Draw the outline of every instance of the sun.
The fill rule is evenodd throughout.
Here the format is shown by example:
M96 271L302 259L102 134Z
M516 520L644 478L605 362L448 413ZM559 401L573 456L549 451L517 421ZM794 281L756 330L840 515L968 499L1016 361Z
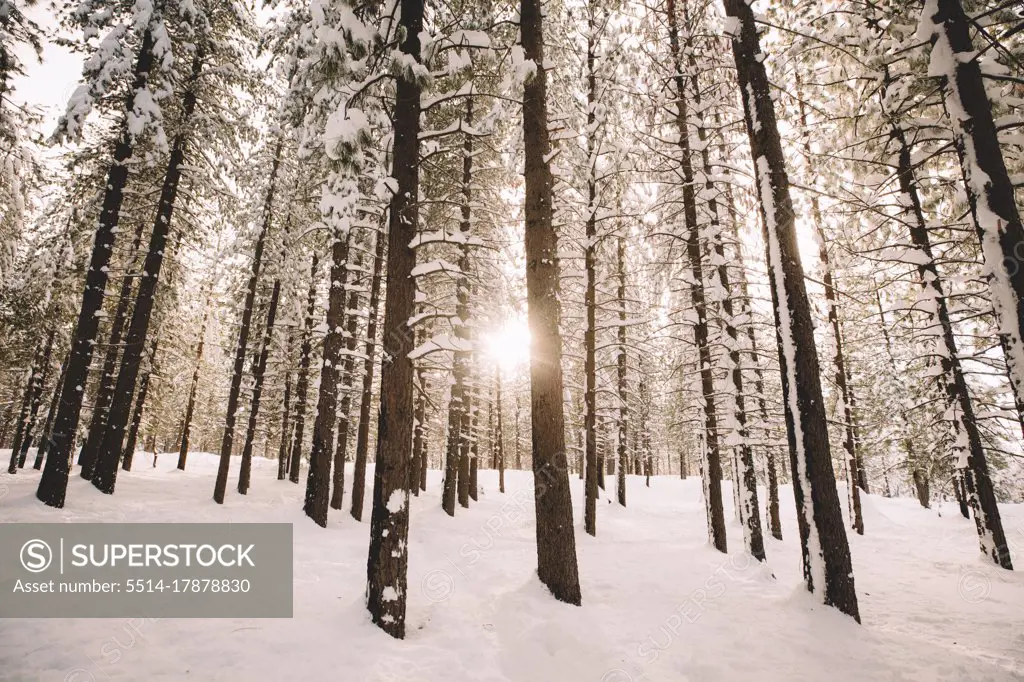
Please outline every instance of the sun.
M501 326L491 330L484 335L485 353L488 359L501 367L502 371L509 372L528 362L530 357L530 346L531 338L527 320L522 316L514 316L506 319Z

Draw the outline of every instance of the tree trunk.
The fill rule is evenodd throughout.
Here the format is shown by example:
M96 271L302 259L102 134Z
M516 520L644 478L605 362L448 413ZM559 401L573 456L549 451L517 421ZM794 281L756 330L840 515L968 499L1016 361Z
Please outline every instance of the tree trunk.
M126 263L126 271L122 279L118 300L111 326L109 341L105 354L98 390L85 443L79 455L80 473L81 477L87 480L92 480L115 391L115 372L120 355L122 338L124 333L132 298L132 283L135 276L131 271L135 265L143 234L144 223L140 220L137 225L132 245Z
M52 396L43 430L40 437L36 455L33 466L34 470L40 470L42 466L47 451L51 445L51 431L54 419L60 399L60 392L64 379L66 367L66 362L61 364L60 372L56 383L54 387Z
M619 403L619 419L617 434L617 459L618 463L617 480L617 501L621 506L626 507L626 475L628 471L629 459L627 452L627 440L629 424L627 385L627 346L626 323L627 319L626 300L625 256L625 238L620 234L617 240L617 272L618 286L617 295L619 307L617 374L617 395Z
M29 417L29 412L34 399L36 388L41 371L43 347L39 344L35 350L25 387L11 451L8 474L16 474L18 467L18 455L26 434Z
M365 475L368 451L375 355L377 325L384 258L385 240L383 228L377 234L376 240L365 346L362 390L357 438L356 456L354 462L351 515L356 521L361 521L365 488Z
M124 443L124 432L130 420L132 403L149 328L158 283L185 158L185 153L197 100L197 83L204 64L205 53L201 47L193 58L190 77L182 102L180 130L174 141L162 187L153 228L128 331L124 350L92 481L95 488L106 494L113 494Z
M478 500L478 457L473 457L470 462L469 485L469 496L474 502Z
M451 392L449 427L457 435L451 441L457 450L456 487L458 501L461 507L468 507L470 495L470 451L475 443L475 435L472 429L472 415L476 408L469 384L472 360L469 321L470 286L469 275L470 263L468 242L460 245L459 274L456 284L456 313L459 323L454 330L459 348L453 353L453 373L454 385ZM467 132L464 136L463 148L462 189L460 232L468 237L471 225L471 193L473 145L473 137ZM466 98L465 123L471 127L473 119L472 98Z
M963 371L941 278L935 263L912 162L911 151L904 132L898 121L890 117L891 132L898 144L897 171L901 192L908 197L911 219L907 221L912 243L923 254L918 265L919 282L923 290L934 302L934 316L941 330L942 339L935 349L940 359L942 388L945 399L946 412L952 411L955 415L952 427L953 454L958 468L971 470L972 474L967 486L969 503L974 510L982 553L1004 568L1012 569L1012 562L987 466L987 462L971 398Z
M392 175L398 184L390 203L388 234L387 290L384 313L380 399L367 574L367 607L376 625L395 638L404 639L407 585L409 509L408 464L411 455L413 420L413 365L409 354L413 350L414 334L408 323L415 311L415 281L412 275L416 257L410 243L418 232L420 83L411 66L402 70L397 80L394 119L393 164ZM424 9L423 0L400 0L400 51L419 68Z
M565 463L564 418L561 339L559 329L559 304L557 296L559 273L557 238L553 224L553 182L548 155L551 150L546 102L546 78L543 44L541 0L521 0L520 25L525 59L536 65L536 73L524 83L523 112L525 160L525 252L529 326L532 334L530 370L533 445L532 454L535 489L538 576L558 600L576 605L581 603L569 483Z
M420 490L420 472L423 468L423 461L427 454L425 448L425 437L426 427L424 422L426 414L427 394L428 388L422 361L416 364L415 370L417 385L417 392L415 400L414 417L412 473L410 480L410 489L412 494L418 497ZM416 346L422 343L426 335L422 332L417 332Z
M497 412L496 425L496 439L497 443L496 454L496 462L499 475L499 492L505 493L505 469L504 446L503 414L502 401L502 383L501 368L499 363L496 369L496 408Z
M236 418L256 292L260 274L265 243L272 224L274 199L283 143L280 137L276 144L271 167L271 171L263 208L262 225L256 243L237 342L221 447L219 464L214 493L214 500L219 504L223 504L227 483L233 446Z
M932 17L922 15L922 23L930 21L934 23L933 44L941 40L952 53L948 59L938 60L945 69L944 88L947 92L946 105L953 123L968 200L984 256L986 277L989 282L992 303L999 321L1000 335L1016 405L1024 405L1024 269L1019 265L1024 253L1024 227L1015 199L1014 189L1002 153L990 101L986 92L975 48L970 35L970 22L960 0L937 0L926 7L936 10ZM986 462L982 460L973 464L983 526L988 537L983 539L983 551L1005 568L1010 568L1009 551L999 537L1003 535Z
M139 389L133 412L122 460L122 468L127 471L131 470L132 463L148 390L151 381L152 375L156 373L156 364L157 340L153 339L150 344L149 363L149 368L142 376L139 383ZM154 468L156 455L154 450ZM155 443L155 433L153 437Z
M49 372L56 330L54 327L48 334L41 360L42 366L35 386L29 411L28 420L25 429L25 435L18 456L17 468L24 468L28 451L35 436L35 430L44 389L49 376ZM40 440L37 449L43 446ZM12 458L15 451L12 450Z
M596 210L597 189L593 156L596 145L594 132L590 132L587 139L588 163L588 211L586 223L585 261L586 285L584 300L586 311L586 327L584 333L585 354L584 363L585 384L584 395L584 427L585 493L584 526L587 533L596 537L596 507L598 495L598 468L596 418L596 263L597 259ZM594 37L594 21L592 13L588 20L587 47L588 108L587 113L588 131L593 131L596 119L596 45Z
M454 516L456 503L458 496L459 464L460 464L459 451L460 436L462 421L462 398L459 394L459 386L456 380L451 387L448 408L448 426L445 453L445 463L444 478L442 484L442 509L450 516ZM456 370L453 362L453 375Z
M683 198L685 223L687 228L686 248L691 274L690 288L692 304L697 317L694 327L694 338L697 349L704 411L704 428L706 440L706 467L702 469L709 538L713 546L721 552L727 552L727 543L721 487L721 465L713 367L709 339L708 307L706 301L701 254L701 245L688 124L688 95L683 74L682 51L679 38L675 0L668 0L666 7L671 55L675 69L676 126L679 137L680 164L683 175Z
M358 327L358 312L360 304L359 287L352 287L346 306L345 355L342 371L342 396L340 405L334 461L333 488L330 503L330 508L339 510L343 508L345 465L347 458L348 438L350 429L352 394L355 370L355 350ZM361 245L355 245L356 254L354 266L357 271L362 271L362 256Z
M296 387L296 412L293 442L290 455L290 469L289 478L291 482L298 484L301 464L301 455L304 436L305 416L308 399L309 372L311 363L313 322L317 291L316 276L318 264L318 258L315 253L312 258L310 284L308 292L302 344L300 350L300 364Z
M97 314L101 310L108 277L107 273L129 173L128 162L134 151L135 139L128 126L128 118L134 110L137 93L146 88L153 61L153 36L147 28L142 38L134 71L134 81L126 100L125 115L104 186L104 196L86 278L79 315L72 339L72 345L66 364L65 378L59 392L61 396L53 426L51 454L47 459L37 491L37 498L49 506L60 508L64 505L72 451L75 443L83 398L100 318Z
M860 465L860 458L855 437L853 407L855 401L845 358L843 329L839 318L837 290L831 264L819 201L816 193L810 196L812 211L812 219L818 239L819 250L818 255L822 265L822 275L827 308L827 315L835 344L833 356L834 378L840 402L836 412L843 421L844 436L843 445L846 454L848 477L847 485L851 527L860 535L865 534L858 485ZM801 126L807 131L808 120L804 98L798 93L798 105ZM804 148L809 164L812 156L809 138L805 137ZM796 87L800 87L799 76Z
M196 396L201 367L210 308L210 296L208 292L205 299L203 320L200 330L195 359L195 366L190 386L189 394L183 421L177 465L177 469L184 471L186 467L192 421L195 406Z
M242 453L237 490L241 494L246 495L250 485L251 475L252 453L256 432L261 398L275 322L280 296L281 284L278 278L274 283L266 319L265 331L260 351L253 375L254 381L245 440Z
M337 414L337 394L342 346L344 342L342 328L346 295L349 247L351 236L350 232L344 235L335 234L332 246L332 260L326 321L327 331L323 344L323 360L320 380L317 411L314 423L309 466L305 493L304 512L321 527L326 527L328 515L331 480L331 471Z
M812 320L796 238L795 221L783 151L753 12L745 0L725 0L726 13L738 21L738 32L733 36L732 44L757 183L776 326L793 484L802 549L805 582L809 590L820 594L824 602L860 621L849 549L833 472Z
M290 414L292 378L290 369L287 364L291 357L293 336L289 332L285 365L285 385L282 405L281 436L278 455L278 480L283 480L287 477L288 465L288 453L290 441Z

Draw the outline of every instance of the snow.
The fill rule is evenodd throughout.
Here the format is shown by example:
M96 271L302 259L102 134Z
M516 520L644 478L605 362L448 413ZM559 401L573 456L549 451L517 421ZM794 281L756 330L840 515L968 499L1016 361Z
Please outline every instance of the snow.
M767 569L741 551L723 555L708 547L698 478L654 477L648 490L639 476L628 476L628 509L601 499L598 538L576 532L583 605L577 608L555 601L536 578L532 476L526 472L506 471L506 494L498 494L496 472L480 470L481 500L449 519L440 508L441 471L429 471L427 492L411 500L407 640L390 639L371 623L363 605L369 522L355 523L345 510L333 511L324 530L301 513L303 487L276 479L276 461L253 458L253 487L246 497L229 494L223 507L210 500L217 463L216 455L190 453L188 472L175 471L176 455L164 452L153 470L151 454L138 452L133 472L121 472L116 496L103 495L73 475L65 509L46 508L33 498L40 473L28 470L0 478L0 521L285 522L294 523L294 617L290 619L26 619L0 621L3 679L177 682L186 679L220 682L304 679L434 682L461 680L514 681L668 682L927 680L1010 682L1024 675L1021 623L1024 576L995 567L979 558L973 523L959 516L952 502L929 512L912 500L863 496L867 536L850 536L863 625L821 604L804 589L791 488L780 489L784 542L767 537ZM1024 546L1024 505L1002 506L1009 541L1019 557ZM582 485L571 476L574 509L581 524ZM372 471L367 476L367 500L371 499ZM739 538L740 526L729 524L729 533ZM233 481L239 458L232 458Z

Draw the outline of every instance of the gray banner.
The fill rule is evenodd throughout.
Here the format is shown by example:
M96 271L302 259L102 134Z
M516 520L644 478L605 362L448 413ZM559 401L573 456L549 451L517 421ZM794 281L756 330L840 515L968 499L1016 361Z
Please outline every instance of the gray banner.
M27 524L0 524L0 618L41 617L203 617L291 618L293 605L292 524L240 524L132 523Z

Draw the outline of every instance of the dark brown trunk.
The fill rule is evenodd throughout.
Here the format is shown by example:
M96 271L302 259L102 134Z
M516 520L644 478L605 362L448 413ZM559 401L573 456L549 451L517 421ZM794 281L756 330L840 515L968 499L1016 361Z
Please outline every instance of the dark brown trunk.
M425 436L426 426L424 422L426 414L427 392L428 388L424 370L421 362L416 364L415 370L417 385L417 392L415 400L414 417L412 472L415 472L410 477L410 490L414 496L418 496L420 491L420 472L423 468L423 461L426 456L425 445ZM421 344L426 336L424 331L418 331L416 345Z
M348 274L348 254L351 236L350 232L343 235L335 233L332 248L332 263L330 271L330 285L326 318L327 331L323 343L323 355L317 408L314 424L305 494L304 513L322 527L326 527L330 500L331 472L337 414L337 396L341 352L344 341L342 330Z
M315 253L312 258L310 284L308 292L303 334L300 352L300 363L296 387L296 399L294 436L290 454L290 469L289 478L292 483L298 484L301 464L302 448L304 437L305 416L308 400L309 371L311 363L313 327L317 288L316 281L318 262L318 258Z
M17 467L24 468L28 451L34 439L39 410L42 400L44 389L48 379L55 336L57 329L53 328L48 332L41 359L41 369L38 373L34 388L23 440L18 456ZM39 440L37 448L42 448L42 442ZM12 459L16 451L12 450Z
M584 363L585 384L584 395L584 429L585 493L584 526L587 533L596 537L596 509L599 485L599 479L603 477L598 468L596 421L596 255L597 246L596 227L596 200L597 194L595 170L592 160L588 164L588 207L585 249L586 288L584 298L586 313L586 327L584 333L585 354ZM596 46L594 36L594 22L592 12L588 24L587 61L588 107L587 115L588 131L593 131L596 118ZM588 160L593 157L596 144L595 133L590 132L587 139Z
M274 327L280 295L281 285L280 280L275 280L268 309L264 334L259 355L253 373L254 382L252 392L245 442L243 448L237 489L240 494L246 494L250 485L251 475L252 452L256 433L260 404Z
M193 375L191 380L189 394L183 421L177 465L177 469L184 471L186 467L192 421L194 410L203 354L210 307L210 299L208 293L204 303L204 315L199 334L199 339L196 350Z
M173 143L162 187L148 249L128 330L123 354L92 481L94 487L106 494L113 494L124 443L125 430L130 420L134 394L144 352L158 284L174 210L197 98L197 83L204 64L204 54L201 47L193 58L190 76L182 101L181 128Z
M935 312L942 336L942 345L940 349L941 384L947 410L955 413L956 419L952 423L953 454L957 468L970 470L972 475L967 488L975 493L967 498L974 511L982 552L1002 567L1010 569L1012 564L994 492L988 470L986 457L971 398L959 357L957 344L940 275L932 253L930 238L921 203L909 145L904 132L898 121L890 117L891 132L899 147L897 162L898 177L902 193L908 197L911 219L907 221L912 242L923 256L918 266L919 284L935 301ZM967 448L963 449L961 434L966 435Z
M260 275L265 245L273 220L273 204L283 144L280 138L276 143L266 195L264 200L261 229L255 245L250 276L247 284L246 295L237 341L221 446L220 451L220 458L213 499L219 504L223 504L226 491L234 440L236 419L250 331L256 293Z
M408 324L415 311L415 281L412 274L417 258L410 245L418 230L420 101L422 85L409 67L401 71L396 85L392 176L398 185L390 203L388 233L387 286L384 311L380 399L367 572L367 607L375 624L394 638L404 639L407 586L409 512L408 467L412 445L414 372L410 354L413 349L414 335ZM400 51L409 59L419 63L424 9L423 0L400 0Z
M126 263L126 271L122 279L117 305L111 324L109 343L105 353L98 390L85 443L79 455L78 463L82 466L80 474L83 479L92 480L115 391L115 372L120 354L121 344L132 300L132 283L135 276L131 271L136 263L136 256L140 247L143 234L144 222L138 221L132 245Z
M1024 269L1019 265L1024 252L1024 230L1012 183L1004 160L990 101L986 92L977 53L970 34L971 19L967 16L960 0L936 0L934 17L929 17L948 41L953 54L949 59L951 72L944 82L970 208L985 260L985 273L990 285L992 303L999 321L1001 344L1004 350L1011 386L1017 407L1024 404ZM1012 568L986 462L982 459L973 463L978 500L987 531L993 536L982 550L1005 568Z
M629 419L627 385L627 344L626 323L627 319L626 300L625 255L625 238L620 234L617 240L617 273L618 287L617 294L619 306L619 323L617 333L618 346L617 367L617 395L619 403L619 414L617 434L617 501L622 506L626 506L626 476L629 466L629 458L627 452L627 438L629 431Z
M725 0L726 13L738 22L739 31L731 39L757 183L776 326L793 485L802 550L805 581L809 590L818 592L825 602L860 621L849 548L833 472L811 313L796 237L795 219L784 156L753 11L745 0Z
M838 410L843 421L844 436L843 445L846 454L848 498L851 526L860 535L864 535L864 528L858 483L860 466L860 458L855 437L853 407L855 401L845 358L843 329L839 316L837 289L829 255L827 236L824 230L824 222L817 194L811 194L812 221L818 238L819 250L818 255L822 265L822 276L827 307L827 316L832 332L834 344L833 362L834 368L834 379L841 403ZM798 102L800 122L805 131L809 128L805 102L799 90L800 82L797 77ZM810 164L812 156L809 138L805 136L804 149Z
M496 369L496 409L497 413L496 420L496 464L499 476L499 492L505 493L505 469L504 446L503 412L502 401L502 380L501 369L500 365Z
M559 271L557 239L553 224L553 179L549 164L550 145L546 99L546 78L541 0L521 0L520 26L525 59L536 66L536 73L524 83L523 112L525 163L525 247L528 317L532 337L530 369L532 441L538 564L538 576L558 600L576 605L581 603L569 483L565 463L564 414L558 291Z
M702 470L709 536L714 547L722 552L728 551L721 488L721 465L713 367L709 337L708 308L706 300L697 209L691 146L689 140L687 94L682 61L682 49L680 45L675 0L668 0L667 5L670 50L675 72L673 77L676 105L675 123L679 137L680 163L683 176L683 199L685 223L688 233L685 241L691 276L690 288L692 305L697 317L694 327L694 340L697 350L704 412L705 460Z
M64 505L72 451L75 443L83 398L98 328L109 266L129 171L127 163L134 151L135 139L128 127L128 117L134 111L136 93L146 88L153 61L153 37L148 28L143 35L134 71L133 83L126 100L125 115L104 186L104 196L86 278L79 315L72 338L72 345L67 361L64 381L59 392L61 396L53 426L51 454L47 459L37 491L37 498L49 506L60 508Z
M137 440L149 387L152 381L152 377L156 372L156 365L155 361L157 349L157 340L155 339L150 342L149 367L140 378L138 395L134 407L122 459L122 468L127 471L131 470ZM154 468L156 464L156 454L154 449ZM153 438L155 443L155 432Z
M351 516L359 522L362 518L365 487L365 476L368 452L376 345L376 337L385 248L385 242L390 249L390 242L386 238L382 227L376 237L373 270L364 354L363 378L353 475Z
M33 466L34 470L40 470L47 452L51 445L51 431L54 419L60 399L60 391L63 384L66 368L66 360L61 366L57 381L54 387L44 427L39 440L39 444Z
M281 433L278 457L278 480L283 480L287 477L288 465L288 453L290 441L290 416L292 377L289 365L292 353L293 335L289 333L285 360L284 364L285 382L282 406Z
M33 402L37 384L42 371L42 358L43 348L41 344L36 347L26 382L12 446L8 474L16 474L18 467L18 455L26 434L30 408Z
M345 354L342 370L342 396L338 412L337 437L334 455L333 482L330 508L338 510L343 508L345 465L348 458L347 453L351 419L352 389L354 381L358 322L358 312L360 304L359 287L354 286L349 294L345 312L346 322L344 350ZM362 256L361 245L356 244L355 269L358 272L362 270Z
M478 457L473 457L470 462L469 483L469 497L474 501L478 500Z

